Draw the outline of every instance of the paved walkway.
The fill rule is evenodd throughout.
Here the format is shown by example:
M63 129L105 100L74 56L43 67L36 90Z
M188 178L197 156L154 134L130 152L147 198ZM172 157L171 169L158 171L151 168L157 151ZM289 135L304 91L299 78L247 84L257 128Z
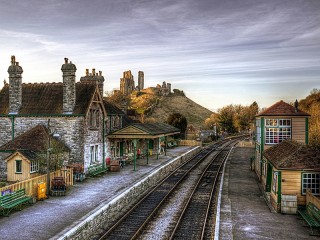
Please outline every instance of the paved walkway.
M220 230L219 239L234 239L238 240L245 239L279 239L283 240L290 239L320 239L309 235L308 228L303 226L302 222L298 219L296 215L287 215L271 212L266 203L260 190L259 183L257 178L254 172L250 171L250 157L254 155L254 148L242 147L235 148L230 156L225 173L221 208Z
M160 156L157 161L154 155L149 161L148 166L145 159L139 160L135 173L133 170L133 165L127 165L119 172L109 172L102 177L90 178L81 183L77 183L67 192L67 196L63 197L51 197L44 201L39 202L18 212L14 212L8 217L0 217L0 239L13 240L33 240L56 239L64 233L87 217L96 208L105 203L110 201L129 187L147 175L151 173L154 169L191 149L190 147L178 147L169 150L167 156ZM285 215L272 213L267 206L259 188L259 183L254 173L249 170L249 159L254 153L254 149L245 147L237 147L233 151L227 164L224 181L221 210L220 232L219 233L220 239L279 239L283 240L288 239L320 239L308 235L308 228L303 227L301 221L299 221L295 215Z
M50 198L27 207L20 211L14 212L8 217L0 217L0 239L13 240L35 240L56 239L64 233L87 217L95 209L101 205L110 201L115 197L120 194L133 184L149 174L158 167L192 149L192 147L179 146L168 150L167 156L159 155L158 161L155 156L150 157L148 165L145 158L137 161L136 171L133 171L133 165L127 165L118 172L107 172L104 176L92 178L88 178L82 183L77 183L67 191L67 195L63 197L50 197Z

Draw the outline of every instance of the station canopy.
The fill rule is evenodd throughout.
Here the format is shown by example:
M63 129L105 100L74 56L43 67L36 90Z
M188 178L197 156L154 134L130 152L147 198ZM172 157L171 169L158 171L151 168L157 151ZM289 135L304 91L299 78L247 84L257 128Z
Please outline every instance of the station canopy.
M179 129L168 124L162 123L133 123L121 129L115 131L108 135L107 137L111 139L152 139L175 135L180 133L180 129Z

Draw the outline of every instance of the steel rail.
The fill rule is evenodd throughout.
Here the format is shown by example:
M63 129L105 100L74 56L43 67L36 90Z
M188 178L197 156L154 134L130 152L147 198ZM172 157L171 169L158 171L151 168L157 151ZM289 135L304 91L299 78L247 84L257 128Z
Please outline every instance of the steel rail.
M139 234L143 228L148 222L152 217L161 205L168 197L185 177L187 176L189 172L201 162L203 161L203 159L217 148L217 145L212 145L212 146L204 149L199 153L195 156L183 164L158 184L145 196L134 205L131 210L124 215L111 227L100 237L97 239L106 239L109 235L112 239L112 233L114 233L119 226L124 223L125 220L129 218L131 214L143 204L160 188L169 181L175 174L177 179L174 179L175 183L171 186L169 186L170 190L165 193L160 201L156 205L152 207L153 210L146 216L143 222L135 232L132 236L128 236L128 231L126 234L127 237L121 235L122 239L135 239ZM218 146L219 146L223 143L219 143ZM185 170L182 168L187 168ZM190 165L192 166L187 166ZM162 191L164 190L159 190Z
M220 150L219 154L213 157L210 162L206 167L195 185L186 202L178 220L177 221L175 226L169 238L169 239L173 239L177 238L177 232L180 227L184 217L185 217L187 211L190 209L192 200L198 197L197 191L201 190L202 186L200 185L204 179L208 179L208 174L215 174L211 180L213 180L210 187L210 191L207 195L207 201L203 208L197 206L198 215L200 210L204 210L201 214L205 213L201 223L198 224L198 232L202 231L200 235L201 235L200 239L203 239L205 231L206 223L208 216L211 204L214 191L220 170L228 156L230 150L226 153L223 152L226 150L224 149L235 143L232 141L225 146ZM217 163L219 164L218 169L212 170L212 166L216 164L216 160L220 160L218 159L221 158L221 162ZM195 224L194 221L191 228L189 225L188 229L194 228ZM193 239L195 237L188 235ZM203 198L203 192L201 193Z

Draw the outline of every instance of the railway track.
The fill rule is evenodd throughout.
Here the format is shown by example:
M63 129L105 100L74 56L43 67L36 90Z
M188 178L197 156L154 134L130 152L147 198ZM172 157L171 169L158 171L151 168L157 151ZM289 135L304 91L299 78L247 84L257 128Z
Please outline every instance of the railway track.
M183 228L187 227L184 223L184 219L188 219L188 214L192 213L192 206L198 205L194 208L198 209L201 203L201 209L204 208L209 209L209 206L202 207L203 203L201 192L207 191L207 185L212 185L208 181L212 182L217 176L222 163L226 157L228 151L224 149L236 140L232 141L227 141L207 147L187 162L182 165L160 183L133 207L131 211L127 212L123 217L114 223L114 225L104 232L104 234L94 239L134 239L141 238L142 232L146 229L148 224L156 216L160 209L164 207L172 196L174 191L188 179L188 175L193 171L206 159L214 153L215 153L215 157L211 157L210 164L205 168L196 185L200 187L195 187L193 193L194 197L190 197L185 206L183 211L177 210L181 216L177 222L180 223L172 229L173 233L170 238L181 238L186 239L182 233L179 233L180 229L183 233ZM211 202L211 196L207 201ZM214 163L215 158L218 160ZM198 198L198 204L196 200L194 200ZM214 190L210 190L211 193ZM201 191L201 186L203 186Z
M219 153L211 162L206 168L203 172L196 185L194 189L190 195L187 202L185 206L169 239L213 239L214 230L212 225L207 224L208 220L213 217L213 214L209 214L210 210L215 207L215 203L214 198L214 194L218 184L219 175L224 163L228 156L231 150L231 146L229 146L220 151Z

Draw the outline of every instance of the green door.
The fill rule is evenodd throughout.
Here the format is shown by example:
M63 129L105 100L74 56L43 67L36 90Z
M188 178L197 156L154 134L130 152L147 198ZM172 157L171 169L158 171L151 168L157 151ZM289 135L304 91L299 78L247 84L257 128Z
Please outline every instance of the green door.
M270 192L271 190L272 174L272 165L268 163L267 166L267 173L266 188L266 192Z

